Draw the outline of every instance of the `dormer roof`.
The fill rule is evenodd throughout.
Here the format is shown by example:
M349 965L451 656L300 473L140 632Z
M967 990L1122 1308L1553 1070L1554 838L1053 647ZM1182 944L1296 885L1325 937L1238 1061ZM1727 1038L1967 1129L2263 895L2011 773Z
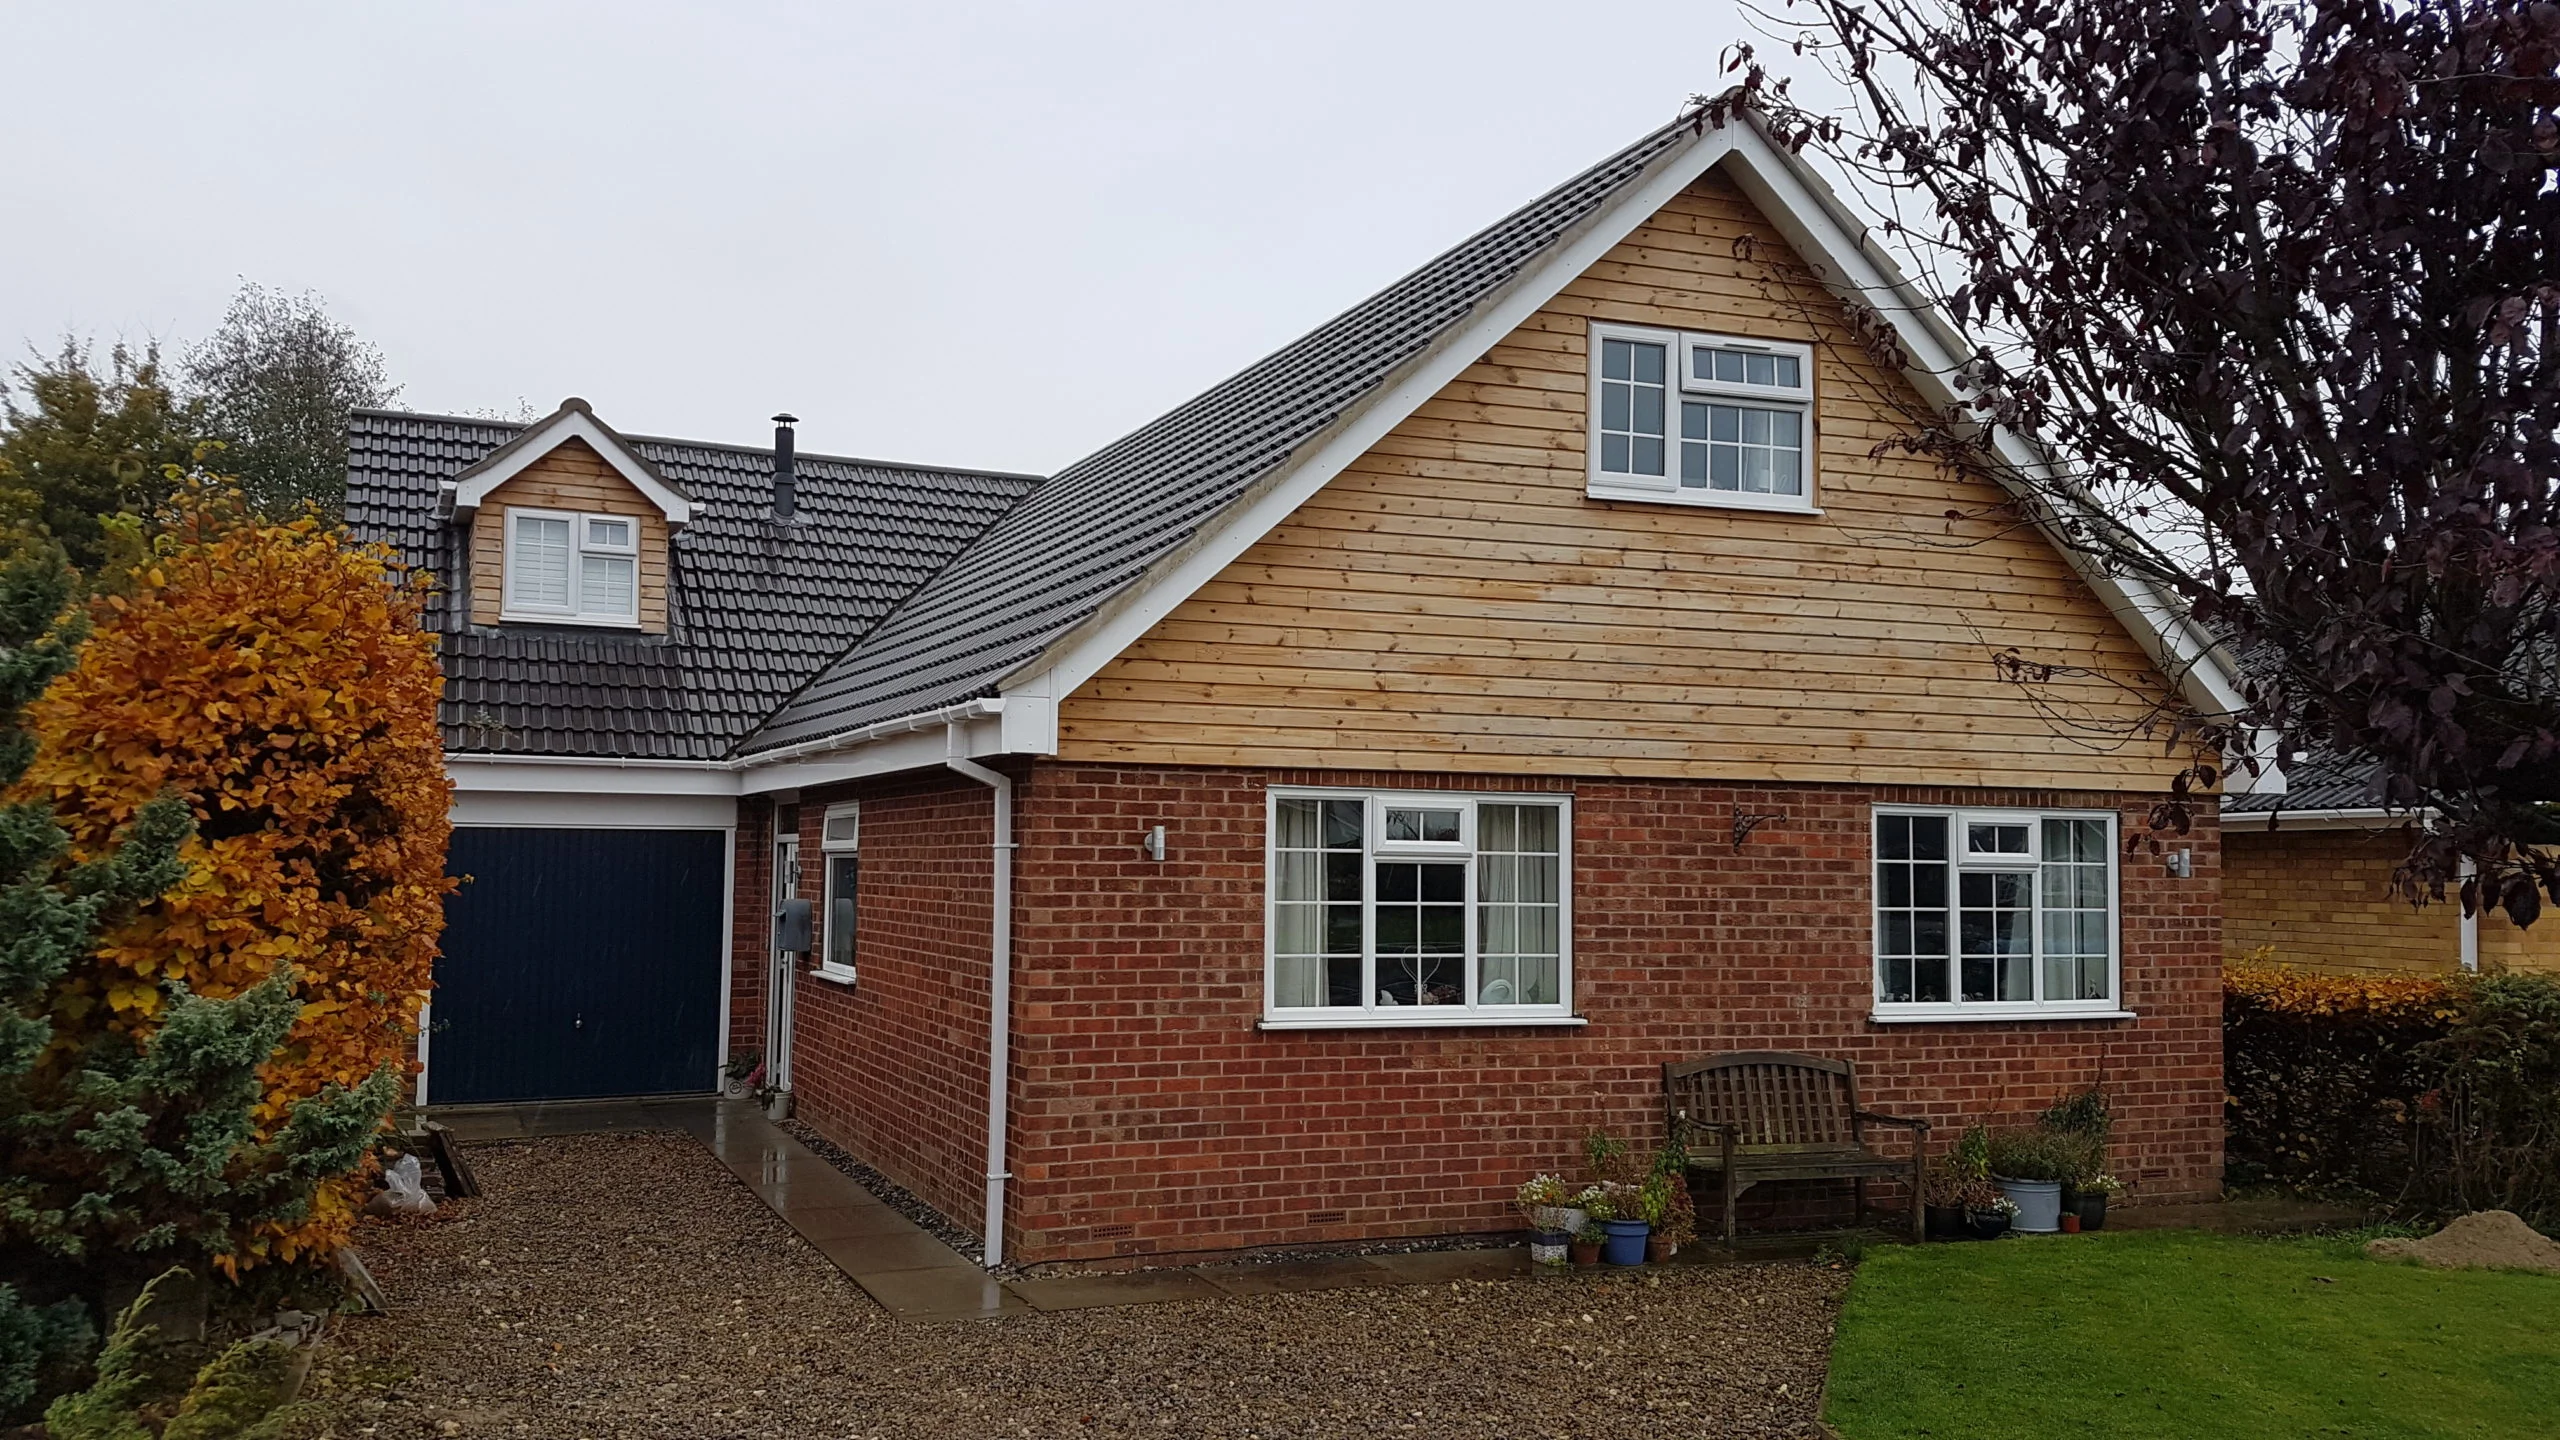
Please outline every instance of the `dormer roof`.
M663 515L670 529L682 529L692 518L693 498L596 416L585 399L570 396L550 415L532 423L514 438L445 482L443 512L450 518L468 518L492 492L565 443L577 439L587 444Z

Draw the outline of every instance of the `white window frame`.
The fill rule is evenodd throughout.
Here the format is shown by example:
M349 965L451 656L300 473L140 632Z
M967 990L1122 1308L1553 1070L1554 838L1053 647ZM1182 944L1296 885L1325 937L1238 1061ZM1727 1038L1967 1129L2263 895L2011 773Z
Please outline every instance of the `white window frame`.
M835 857L851 855L857 858L856 902L858 907L860 884L858 877L860 810L859 801L846 801L827 805L821 824L819 849L821 866L817 958L813 971L821 977L849 984L855 981L857 968L855 963L837 963L834 958ZM840 817L852 819L852 836L839 839L831 833ZM859 925L857 920L854 946L859 947Z
M1266 799L1264 889L1265 964L1263 1029L1387 1029L1504 1026L1581 1026L1588 1022L1574 1012L1573 937L1573 803L1571 795L1555 793L1417 792L1311 787L1270 787ZM1375 983L1364 983L1362 1006L1277 1007L1278 956L1278 813L1283 800L1362 800L1365 804L1362 860L1363 964L1373 977L1376 963L1376 863L1382 859L1439 857L1466 861L1464 994L1474 997L1479 971L1476 808L1483 804L1536 804L1558 809L1558 1000L1553 1004L1485 1006L1474 1002L1433 1006L1377 1004ZM1461 811L1461 843L1385 840L1385 812L1390 806L1416 805Z
M2109 810L2000 808L1881 804L1871 807L1866 866L1870 916L1870 944L1867 959L1875 1023L2101 1019L2133 1018L2123 1004L2122 937L2124 927L2120 815ZM2107 996L2096 1000L1966 1001L1961 998L1961 877L1965 872L2034 871L2034 902L2030 912L2032 984L2040 991L2045 981L2045 882L2041 822L2053 820L2095 820L2104 825L2109 905ZM1886 1001L1878 958L1884 949L1882 895L1878 879L1883 818L1894 816L1944 817L1948 824L1947 954L1952 998L1946 1002ZM2027 855L1969 855L1967 824L1974 823L2026 824L2032 847Z
M1586 493L1593 498L1797 514L1817 514L1817 442L1813 352L1810 344L1594 321L1590 325ZM1765 494L1685 487L1680 484L1684 397L1742 402L1759 409L1796 411L1800 420L1802 495ZM1663 345L1671 376L1666 404L1664 474L1658 478L1603 471L1601 438L1603 341L1613 339ZM1692 355L1700 348L1741 349L1796 357L1802 383L1793 389L1696 379Z
M635 629L640 626L642 518L636 515L509 506L505 508L502 538L503 596L500 620ZM566 521L570 530L567 582L569 601L565 607L551 607L528 601L518 594L517 537L519 523L528 520ZM583 557L589 553L625 558L632 564L631 608L626 612L587 610L582 599ZM588 536L590 521L608 521L629 525L632 540L629 546L600 545Z

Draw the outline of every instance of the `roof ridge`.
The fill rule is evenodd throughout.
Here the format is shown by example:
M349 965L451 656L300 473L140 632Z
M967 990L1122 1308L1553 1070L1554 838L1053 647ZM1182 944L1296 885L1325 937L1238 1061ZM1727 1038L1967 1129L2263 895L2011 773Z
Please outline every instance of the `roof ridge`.
M800 450L794 452L798 461L816 461L875 469L925 473L979 476L997 479L1047 481L1051 476L1036 472L1011 471L985 467L946 465L899 461ZM503 420L381 407L351 407L349 414L395 419L434 421L521 432L531 430L543 417L530 421ZM685 449L769 456L775 453L772 447L621 431L615 431L625 442L662 445Z

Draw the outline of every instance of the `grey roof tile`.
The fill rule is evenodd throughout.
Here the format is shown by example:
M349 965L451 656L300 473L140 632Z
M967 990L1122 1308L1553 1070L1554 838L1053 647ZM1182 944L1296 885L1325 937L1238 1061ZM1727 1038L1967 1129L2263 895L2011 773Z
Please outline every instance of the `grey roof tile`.
M1038 477L888 464L806 454L798 456L798 523L783 533L769 525L772 452L630 436L632 447L695 500L692 522L672 541L669 633L665 636L513 626L473 627L461 603L464 530L434 516L438 485L518 435L520 425L398 412L359 411L350 419L347 521L358 537L388 542L411 564L437 574L441 584L428 620L442 639L446 744L457 751L679 759L724 758L751 729L1038 483Z
M1676 121L1613 155L1311 333L1046 482L776 713L741 748L751 753L987 695L1006 674L1036 655L1195 534L1261 477L1342 416L1549 246L1628 184L1690 127Z

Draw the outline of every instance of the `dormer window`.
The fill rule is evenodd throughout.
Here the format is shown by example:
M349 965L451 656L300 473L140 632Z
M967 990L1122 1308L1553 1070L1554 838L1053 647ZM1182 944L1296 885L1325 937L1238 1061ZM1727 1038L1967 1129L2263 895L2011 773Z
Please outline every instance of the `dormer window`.
M505 598L503 620L628 627L638 626L639 520L629 515L586 514L510 507L506 512Z

